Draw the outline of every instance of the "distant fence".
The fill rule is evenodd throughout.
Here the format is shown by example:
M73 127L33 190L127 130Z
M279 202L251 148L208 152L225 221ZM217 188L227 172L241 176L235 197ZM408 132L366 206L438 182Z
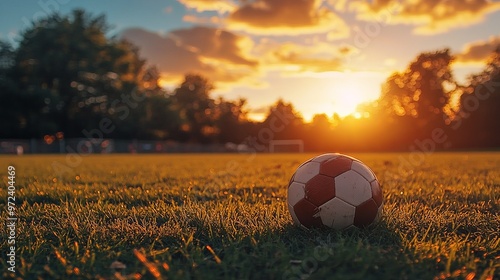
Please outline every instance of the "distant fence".
M93 153L210 153L235 152L231 145L217 144L206 144L208 145L198 144L180 143L169 141L155 141L123 140L105 139L93 142L85 137L81 139L18 139L0 139L0 154L27 154L50 153L54 154L61 153L78 153L82 154Z

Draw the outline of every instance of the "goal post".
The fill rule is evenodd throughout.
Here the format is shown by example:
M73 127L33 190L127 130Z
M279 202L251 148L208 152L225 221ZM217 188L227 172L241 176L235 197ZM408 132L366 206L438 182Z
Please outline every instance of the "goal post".
M299 139L291 139L287 140L273 140L269 142L269 151L270 153L289 152L294 152L303 153L304 151L304 144L303 140Z

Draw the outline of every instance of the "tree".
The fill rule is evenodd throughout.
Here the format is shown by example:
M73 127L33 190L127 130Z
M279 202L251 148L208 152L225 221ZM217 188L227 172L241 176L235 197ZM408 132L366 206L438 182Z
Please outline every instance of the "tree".
M294 107L292 103L286 102L280 98L277 102L270 106L268 114L261 126L260 133L258 133L259 139L262 144L268 144L272 140L280 140L303 139L304 133L304 126L302 117L299 114Z
M179 87L175 89L173 97L176 107L180 114L180 116L184 123L181 128L185 133L185 140L188 140L192 142L200 142L205 143L213 141L218 132L218 131L214 125L214 118L215 112L214 107L214 100L210 98L210 94L214 87L212 83L207 79L199 75L191 74L187 74Z
M442 118L442 114L449 114L448 107L450 97L456 88L456 83L453 77L451 69L451 65L453 58L448 48L440 51L425 53L420 54L408 67L404 72L398 72L394 73L388 78L383 86L381 96L379 102L380 108L390 115L397 116L409 116L423 120L424 123L433 122Z
M374 105L371 114L372 127L378 127L380 145L376 148L397 149L407 149L417 139L428 138L434 129L445 126L445 121L453 115L450 104L450 98L458 89L451 70L451 64L453 59L448 48L440 51L423 53L416 57L403 72L395 72L383 84L380 98Z
M123 94L131 94L131 90L137 88L137 79L144 65L144 61L139 58L137 49L128 42L108 39L105 35L109 28L105 21L105 16L94 17L81 10L75 10L70 15L64 16L54 14L36 22L31 27L24 31L16 53L15 62L20 87L23 92L37 97L44 95L44 101L47 105L41 113L58 125L54 129L62 131L68 137L81 137L83 129L98 127L99 120L106 116L113 102L122 98Z
M313 116L312 122L308 125L308 131L304 137L306 141L307 145L311 150L320 151L327 151L332 148L333 138L332 129L332 125L326 114L317 114Z
M22 131L26 129L25 112L22 98L17 85L14 79L13 72L14 60L15 52L11 45L0 40L0 97L2 101L0 104L0 118L3 122L0 122L0 129L1 137L9 138L14 137L19 137L22 135Z
M248 124L246 105L246 99L241 98L235 101L228 101L221 97L215 102L216 117L215 118L215 125L218 129L218 142L223 143L231 142L234 143L240 143L248 136L246 132L246 127Z
M469 77L468 85L464 87L464 91L460 98L460 105L457 113L450 124L454 144L458 147L477 148L491 148L500 146L500 124L498 121L500 118L500 46L491 55L483 71Z
M147 91L149 95L154 94L159 91L163 91L163 90L160 85L161 74L160 73L159 69L155 66L148 66L143 72L141 79L140 78L141 83L141 87Z
M0 40L0 79L4 79L7 74L8 71L12 68L14 64L14 60L15 52L11 45L8 43Z
M142 139L155 139L159 140L174 139L178 137L179 129L180 131L181 120L178 113L174 108L173 99L165 95L155 94L156 95L149 96L140 104L139 113L137 122L140 129L137 131L141 132L135 137Z

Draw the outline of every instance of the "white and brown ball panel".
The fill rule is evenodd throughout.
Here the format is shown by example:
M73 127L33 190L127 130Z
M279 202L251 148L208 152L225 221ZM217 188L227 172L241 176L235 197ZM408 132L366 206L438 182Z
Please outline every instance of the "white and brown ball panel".
M383 197L381 188L377 180L375 180L371 182L372 196L373 199L379 207L382 206L383 202Z
M335 190L336 196L354 206L358 206L372 197L372 191L370 183L362 176L358 173L352 170L343 173L335 178Z
M311 160L312 161L320 163L322 163L328 160L334 159L342 155L335 153L326 153L328 154L323 154L316 157Z
M319 173L334 178L339 175L350 170L353 160L344 156L339 156L325 161L321 163L321 167L320 168Z
M324 225L332 228L339 229L343 229L353 224L355 216L355 207L340 199L335 197L319 207L319 214Z
M288 207L293 219L296 224L301 225L307 227L319 227L322 225L320 219L317 215L319 208L310 201L306 199L306 188L305 184L297 182L292 182L289 187L288 192Z
M373 199L370 198L370 199L361 204L356 207L355 215L353 224L358 227L361 228L367 226L371 224L375 221L378 211L378 207Z
M288 204L292 206L292 207L299 201L304 198L305 198L305 185L301 183L297 182L293 182L289 185L288 190Z
M334 178L319 174L315 176L305 184L305 198L315 205L319 206L334 198L335 196L335 183Z
M304 198L299 201L293 206L293 211L299 222L304 226L308 228L315 227L322 227L323 225L322 221L319 215L319 208L315 205L306 199Z
M294 178L294 182L306 183L315 176L319 174L320 167L320 163L310 161L300 166L295 173Z
M293 206L288 203L287 202L288 209L290 214L291 214L293 222L297 225L301 225L300 222L297 217L293 208Z
M370 169L365 165L358 161L353 161L350 169L358 173L362 176L369 182L376 180L376 177L372 170Z

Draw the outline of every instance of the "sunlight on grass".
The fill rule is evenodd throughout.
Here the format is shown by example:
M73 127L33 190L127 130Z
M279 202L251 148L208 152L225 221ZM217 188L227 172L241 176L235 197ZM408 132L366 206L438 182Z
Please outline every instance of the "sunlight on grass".
M385 215L381 223L368 229L337 232L324 230L305 231L293 226L286 205L286 186L290 177L300 163L313 156L309 154L249 155L131 155L88 156L71 172L58 177L50 167L53 161L65 161L64 156L46 156L0 157L1 163L15 165L18 176L18 269L21 277L104 279L139 278L202 279L274 279L299 278L402 279L463 278L492 279L500 276L499 254L500 202L500 153L454 154L432 154L408 176L397 175L400 154L354 154L374 170L382 184L385 198ZM4 279L7 264L3 258L0 263ZM2 252L8 247L5 239L0 241ZM0 207L5 208L5 201L1 200Z

